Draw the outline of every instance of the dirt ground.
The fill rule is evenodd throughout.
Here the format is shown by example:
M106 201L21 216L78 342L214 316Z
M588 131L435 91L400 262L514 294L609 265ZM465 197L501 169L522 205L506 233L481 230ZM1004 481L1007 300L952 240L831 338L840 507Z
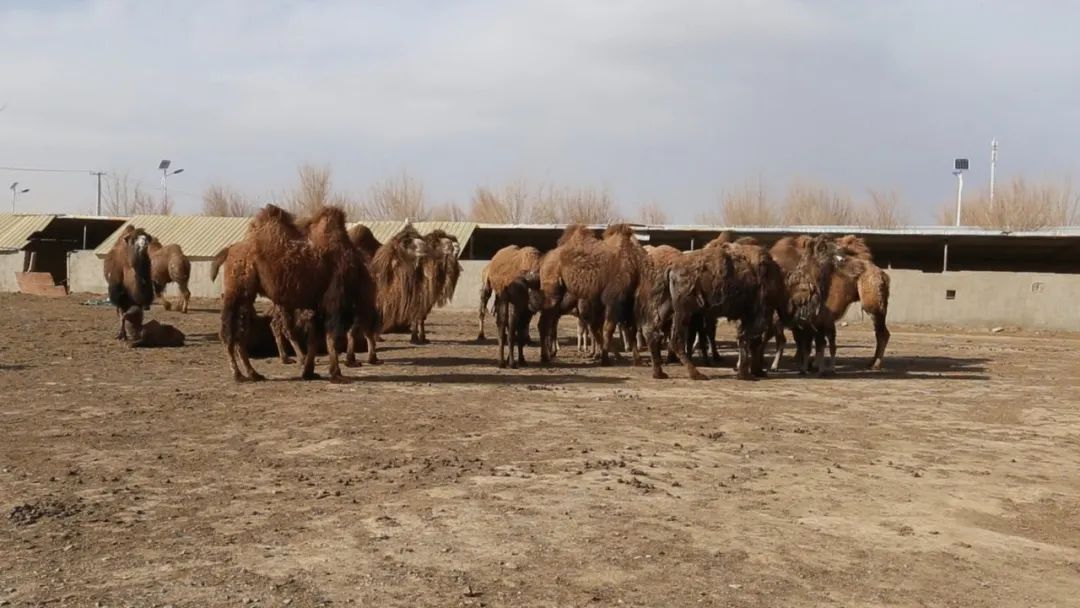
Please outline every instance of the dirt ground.
M830 379L802 378L789 371L752 384L737 382L729 369L708 369L714 380L695 383L673 365L671 381L652 381L647 368L598 368L565 346L558 367L497 370L493 344L476 345L473 314L438 312L429 323L432 346L416 347L393 335L383 345L384 366L348 370L354 383L297 382L298 369L265 359L254 362L272 380L257 384L233 383L217 339L217 302L198 302L189 316L154 308L151 316L184 329L190 345L176 350L132 350L114 342L115 311L81 304L87 296L55 300L3 294L0 308L0 606L988 606L1080 606L1080 339L1077 335L930 331L895 326L884 373L863 372L874 338L864 328L842 328L839 376Z

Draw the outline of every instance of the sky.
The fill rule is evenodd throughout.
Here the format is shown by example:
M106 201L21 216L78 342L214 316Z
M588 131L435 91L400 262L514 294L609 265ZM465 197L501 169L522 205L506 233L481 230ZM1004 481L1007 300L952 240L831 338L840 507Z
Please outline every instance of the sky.
M90 169L126 173L150 191L160 191L159 161L166 157L185 172L168 180L178 213L197 213L203 188L221 182L262 197L292 186L299 163L329 164L339 190L362 193L374 182L405 171L423 182L430 203L467 202L477 185L496 185L515 180L607 187L627 216L643 203L656 202L678 223L716 207L719 194L760 178L776 196L795 178L826 183L861 199L869 188L900 193L914 223L931 223L941 205L955 195L952 158L971 157L968 187L983 188L988 180L990 139L1000 140L998 176L1072 177L1080 164L1080 81L1075 68L1080 52L1080 4L1066 2L765 0L610 0L323 2L188 0L184 2L0 0L0 166L88 171L65 174L0 170L0 177L32 189L18 201L21 212L91 213L96 191Z

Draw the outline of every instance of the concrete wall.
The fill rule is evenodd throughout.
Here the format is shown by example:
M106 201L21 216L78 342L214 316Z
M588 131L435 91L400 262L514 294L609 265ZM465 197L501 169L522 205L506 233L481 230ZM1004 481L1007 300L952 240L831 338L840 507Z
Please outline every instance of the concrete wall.
M87 249L69 252L67 264L69 290L73 293L83 293L106 294L107 288L103 273L103 260ZM220 294L221 277L215 282L211 282L209 277L211 261L202 261L194 260L192 264L189 288L195 298L217 298ZM170 284L165 294L172 297L178 296L179 292L175 284Z
M0 252L0 291L5 292L19 292L19 287L15 275L17 273L23 272L24 268L25 254L22 250L12 252Z
M970 272L928 273L912 270L890 270L891 288L889 322L986 328L997 326L1080 331L1080 275L1000 272ZM68 256L68 272L71 292L106 293L106 287L102 274L102 262L91 251L75 251ZM464 270L449 308L460 310L476 310L479 304L480 275L487 261L461 261ZM220 276L216 283L209 280L210 261L193 261L190 288L195 297L216 298L220 295ZM0 266L5 276L0 277L0 290L17 291L12 272L21 270L22 252L17 255L0 255ZM868 322L870 317L863 315L858 304L851 306L845 319L850 322ZM946 290L955 290L955 299L946 299ZM176 294L176 286L170 286L169 293Z

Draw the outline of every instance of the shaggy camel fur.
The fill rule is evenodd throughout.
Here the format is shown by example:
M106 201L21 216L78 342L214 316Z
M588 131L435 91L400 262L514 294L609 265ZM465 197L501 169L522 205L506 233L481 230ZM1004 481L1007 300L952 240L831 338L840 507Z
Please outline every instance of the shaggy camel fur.
M829 370L825 367L824 352L829 330L835 319L826 304L837 263L843 259L838 253L835 241L826 235L820 235L799 241L805 246L802 254L794 268L785 274L788 299L786 311L790 316L789 323L796 341L796 357L800 364L800 373L804 374L809 371L811 342L814 347L818 375L825 375Z
M373 330L367 338L370 362L378 363L374 356L374 343L378 335L402 327L410 328L431 309L429 294L422 288L423 282L422 262L429 254L428 246L421 235L411 224L407 225L378 249L372 259L370 269L375 284L376 306L378 322L373 325ZM353 336L354 343L358 336Z
M148 308L154 299L154 290L149 249L152 237L140 228L134 228L129 225L116 241L104 260L103 271L108 287L109 300L117 309L120 320L117 340L127 339L126 321L144 308Z
M600 365L611 365L612 339L617 326L622 326L624 336L635 336L634 304L640 278L647 259L647 255L628 224L616 224L609 227L599 241L584 225L569 226L560 239L560 245L546 256L540 266L539 277L543 300L543 311L541 315L541 334L542 362L550 361L552 337L560 316L580 305L589 321L593 336L600 345ZM631 341L634 363L641 363L636 341Z
M499 349L498 366L514 368L525 364L524 351L524 340L530 318L539 306L530 306L530 293L539 294L537 289L530 290L529 286L539 287L538 271L541 255L537 249L532 247L518 247L512 245L499 250L485 268L483 275L490 290L495 295L495 311ZM517 359L513 356L517 346Z
M835 322L842 317L853 302L859 301L864 311L872 316L875 332L876 344L874 356L869 365L870 369L882 369L884 355L890 336L886 323L890 284L890 278L886 272L874 264L872 254L864 240L852 234L836 239L837 252L843 257L837 267L840 272L833 272L826 304L833 318L827 323L825 331L830 353L830 364L835 366L836 342ZM805 253L811 237L802 236L781 238L770 251L787 273L791 271ZM786 341L783 334L784 324L775 326L776 354L770 367L774 371L778 369Z
M368 260L372 259L382 244L376 239L370 229L362 224L357 224L348 230L349 237L354 246L364 253Z
M317 378L314 367L319 335L325 333L332 381L342 381L335 340L344 335L353 322L360 286L357 278L362 276L363 260L350 241L345 227L345 213L338 207L325 207L316 212L307 224L311 227L306 238L291 214L273 205L268 205L255 216L244 241L232 246L227 257L222 314L222 337L234 378L238 380L257 380L262 378L251 367L247 357L244 334L254 314L255 295L262 293L289 315L304 309L314 311L313 331L308 332L302 375L303 380ZM248 373L246 378L237 366L237 355Z
M457 282L463 269L458 260L460 245L456 237L440 229L436 229L423 237L430 254L420 263L423 275L422 288L425 292L429 307L422 317L411 324L411 344L426 344L430 342L426 337L426 318L434 307L443 307L452 300Z
M154 284L156 297L161 300L165 310L171 310L171 304L164 294L167 284L171 282L177 283L181 296L179 311L186 314L191 296L188 286L191 268L191 264L179 244L162 245L155 237L150 243L150 253L152 269L152 280Z
M639 290L639 319L645 330L653 365L653 377L659 379L667 378L661 367L661 342L665 334L670 333L671 349L685 366L691 379L700 380L707 378L696 369L686 352L686 343L693 317L697 312L738 321L739 364L738 378L748 380L765 373L761 366L761 345L773 311L769 308L765 278L769 275L767 256L759 255L742 247L722 242L684 254L665 269L650 263L647 268L646 279Z
M171 325L162 324L155 320L144 323L144 311L138 307L133 307L125 322L130 340L129 347L138 348L183 347L185 336L182 331Z
M532 247L519 247L512 245L499 250L488 264L481 270L480 303L478 314L478 333L476 341L481 342L486 341L485 330L485 320L488 304L494 292L489 278L489 274L495 259L505 260L511 253L515 254L515 258L520 264L517 270L517 276L522 276L531 271L538 271L540 257L542 257L538 250ZM536 260L532 259L532 254L524 251L536 252ZM528 345L527 334L526 336L526 345Z

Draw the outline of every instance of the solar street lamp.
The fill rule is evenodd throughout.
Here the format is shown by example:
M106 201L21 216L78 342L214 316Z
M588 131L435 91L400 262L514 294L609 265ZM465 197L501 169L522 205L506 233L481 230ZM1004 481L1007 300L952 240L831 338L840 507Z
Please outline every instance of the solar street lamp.
M163 159L159 164L158 169L162 171L162 185L164 202L167 203L168 199L167 192L167 179L169 176L178 174L183 172L184 168L177 169L170 171L169 169L171 165L171 160Z
M14 214L16 210L16 202L20 194L24 194L29 192L31 190L28 188L19 188L19 182L13 182L9 188L12 192L11 199L11 203L12 213Z

